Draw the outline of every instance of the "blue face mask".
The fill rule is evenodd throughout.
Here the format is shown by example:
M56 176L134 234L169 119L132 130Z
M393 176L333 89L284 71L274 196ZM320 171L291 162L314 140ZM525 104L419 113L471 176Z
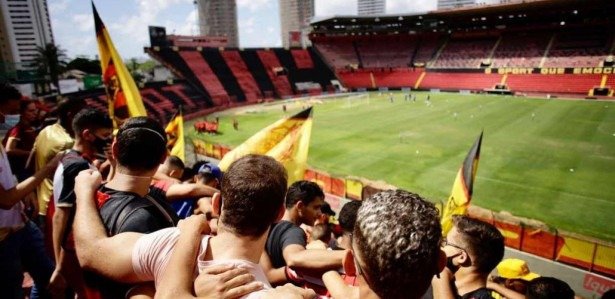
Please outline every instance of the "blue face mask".
M3 127L10 128L14 127L20 120L20 115L18 114L9 114L4 116L5 119Z

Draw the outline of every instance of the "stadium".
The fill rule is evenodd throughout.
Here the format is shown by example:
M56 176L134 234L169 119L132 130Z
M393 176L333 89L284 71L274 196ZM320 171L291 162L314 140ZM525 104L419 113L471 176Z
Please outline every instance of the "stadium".
M419 14L345 15L312 19L309 33L310 47L291 42L288 48L232 48L216 37L169 35L164 27L150 26L150 45L143 50L170 71L176 79L138 85L147 114L167 124L181 105L183 111L187 161L217 160L272 123L313 106L313 125L305 180L317 182L327 194L327 201L336 212L348 201L365 199L381 190L402 188L420 194L441 207L446 203L458 171L474 141L482 134L482 146L469 214L494 225L504 234L507 250L548 263L552 273L560 270L577 293L592 299L615 286L615 230L610 220L615 210L615 30L615 2L610 0L528 0L518 2L438 10ZM84 100L90 106L105 111L109 108L104 88L67 95Z
M484 129L485 137L473 204L497 212L505 211L524 219L502 220L502 225L518 237L507 241L507 245L520 249L522 237L531 252L554 260L558 237L568 231L573 236L581 235L579 249L592 251L585 260L562 259L567 263L594 270L601 269L595 258L611 256L615 249L608 245L615 237L609 221L615 204L610 198L614 191L612 170L615 165L615 122L611 100L615 86L613 55L614 42L612 14L615 4L608 1L528 1L524 3L439 11L418 15L386 15L373 17L337 16L311 22L313 47L238 49L217 47L214 41L196 37L167 36L163 28L151 27L151 45L144 50L173 72L181 80L146 85L141 91L147 110L162 119L170 119L179 103L183 105L187 118L219 117L221 134L210 136L193 132L188 136L210 143L210 156L214 156L214 146L232 148L276 120L306 107L313 96L328 95L315 108L315 122L309 158L309 166L334 178L358 177L416 191L437 202L446 201L459 164L474 139ZM517 226L529 224L528 219L542 221L543 235L532 242L540 243L543 236L547 244L532 245ZM104 94L86 97L89 104L102 108L106 105ZM242 130L234 132L231 126L232 118L237 118ZM615 274L612 269L603 269L603 274ZM404 100L406 94L415 97L414 101ZM349 91L351 95L337 94L341 90ZM263 101L265 106L250 106Z

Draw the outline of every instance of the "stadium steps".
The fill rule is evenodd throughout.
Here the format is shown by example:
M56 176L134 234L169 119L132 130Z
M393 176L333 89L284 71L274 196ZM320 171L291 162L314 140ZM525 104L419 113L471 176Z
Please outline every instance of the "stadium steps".
M306 50L309 54L314 65L312 69L308 70L304 70L311 72L311 76L312 80L316 80L322 87L323 90L329 90L332 86L331 81L336 79L335 75L327 65L320 55L319 55L314 47L311 47Z
M153 58L157 58L165 65L172 65L171 70L176 70L178 77L186 79L189 84L201 94L203 95L198 98L204 100L207 106L214 106L211 96L200 82L191 68L182 58L177 51L175 51L170 48L160 48L162 50L155 52L159 54Z
M293 94L296 94L297 92L295 84L296 82L300 82L304 81L298 78L297 77L299 71L297 67L294 59L289 50L278 48L271 50L274 52L275 56L278 60L280 65L283 67L286 72L286 75Z
M273 84L275 92L277 93L278 97L283 98L292 96L293 92L291 87L287 76L284 72L283 68L278 59L273 51L267 50L257 50L257 55L261 61L270 79Z
M550 75L535 74L527 75L516 75L510 74L507 79L507 84L510 90L517 92L519 91L524 92L560 93L583 94L588 94L589 90L600 85L602 76L600 75L578 75L572 74Z
M314 63L312 59L309 51L305 49L291 49L290 51L296 65L298 69L313 69L314 67Z
M215 106L220 106L228 104L230 100L230 98L226 91L208 64L199 51L181 51L180 55L186 63L186 64L190 66L194 74L201 84L207 91L211 97Z
M545 50L548 46L549 36L547 32L539 32L529 33L523 32L507 33L502 35L502 39L491 60L491 67L497 68L508 67L537 67L540 65L542 58L545 54Z
M246 99L249 102L255 102L259 99L262 98L262 94L257 83L245 64L238 51L234 50L229 51L225 51L221 52L221 55L236 79L238 84L242 89Z
M242 102L246 100L245 96L235 77L232 73L230 69L225 62L219 50L215 49L207 49L202 52L203 56L208 63L215 75L219 79L226 91L229 95L232 100L233 98L235 102Z
M186 94L181 86L177 85L172 85L170 86L166 86L161 88L162 92L166 95L167 95L171 97L173 96L171 94L175 95L176 99L185 107L190 109L191 108L197 107L197 106L193 100Z
M413 65L417 63L421 63L425 66L429 65L432 60L437 52L444 47L447 40L447 36L433 35L428 35L420 38L416 53L412 60Z
M411 36L385 36L381 37L364 37L356 43L360 54L363 68L404 68L409 66L414 52L417 47L417 42Z
M540 68L542 68L546 62L547 58L552 47L554 43L556 35L557 34L553 33L545 50L539 65Z
M240 54L247 66L253 77L256 81L265 98L269 98L273 97L274 93L274 87L262 63L255 50L245 50L240 52Z
M353 51L356 56L358 60L358 63L360 67L363 67L363 61L358 48L357 43L356 41L352 41L352 45Z

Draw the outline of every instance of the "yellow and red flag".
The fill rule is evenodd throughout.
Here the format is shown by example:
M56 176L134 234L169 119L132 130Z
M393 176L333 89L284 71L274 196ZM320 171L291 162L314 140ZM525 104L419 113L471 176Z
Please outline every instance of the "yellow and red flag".
M123 62L115 47L105 26L92 1L92 7L94 16L95 26L102 72L102 77L105 87L107 95L109 107L109 114L116 127L119 120L120 124L126 118L138 116L148 116L142 101L139 91L130 73Z
M279 120L258 132L236 148L226 154L219 164L219 167L224 171L229 167L232 162L248 154L258 154L270 156L284 165L288 175L288 183L291 184L296 181L303 179L307 165L307 161L312 125L312 107L311 107L291 117Z
M179 106L178 110L171 120L170 120L165 129L167 136L168 141L167 143L167 147L171 154L178 157L185 162L185 143L184 134L183 115L182 106Z
M482 131L470 150L457 174L452 190L451 195L443 208L441 220L441 224L444 237L449 232L453 225L452 220L452 215L462 215L467 213L467 209L470 204L473 191L473 184L477 171L482 141L483 133Z

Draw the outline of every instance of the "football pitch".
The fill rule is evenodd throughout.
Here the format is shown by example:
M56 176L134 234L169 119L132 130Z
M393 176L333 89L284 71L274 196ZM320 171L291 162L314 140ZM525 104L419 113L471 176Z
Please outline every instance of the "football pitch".
M334 176L357 176L376 181L380 180L407 190L418 193L434 202L444 202L450 193L455 176L466 154L483 128L484 135L477 177L474 186L473 205L497 211L508 211L514 215L540 220L552 227L615 242L615 226L612 221L615 214L615 102L583 100L554 100L497 96L413 92L417 101L406 101L402 92L393 92L393 103L388 93L314 101L313 128L308 162L311 167L328 172ZM216 143L236 146L261 129L283 117L292 115L311 103L300 101L295 103L287 103L287 113L282 112L282 104L253 106L219 113L221 135L199 134L199 138ZM239 121L239 130L235 131L232 126L233 117ZM188 136L195 136L191 121L188 125Z

